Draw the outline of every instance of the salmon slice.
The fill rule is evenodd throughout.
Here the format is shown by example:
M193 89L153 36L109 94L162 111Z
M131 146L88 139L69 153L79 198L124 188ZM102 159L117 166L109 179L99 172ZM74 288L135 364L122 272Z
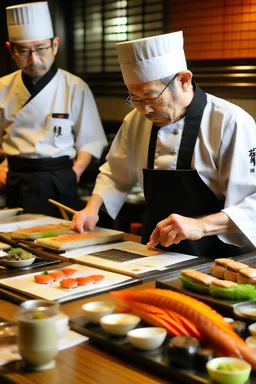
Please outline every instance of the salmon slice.
M73 288L77 287L78 284L77 279L71 278L66 278L68 279L64 279L60 281L60 283L61 287L66 288Z
M52 283L54 281L54 277L50 274L38 274L40 275L35 275L34 278L36 282L37 283L41 284L45 284Z
M93 282L96 283L97 283L103 280L105 277L104 275L91 275L92 279L93 277Z
M65 275L63 271L54 271L56 272L51 272L50 275L53 276L54 280L57 281L58 281L65 277Z
M163 310L165 309L174 311L183 316L194 324L195 324L202 337L214 346L218 346L222 351L223 355L241 358L245 360L251 364L254 370L256 369L256 350L247 346L245 342L240 336L235 333L229 324L225 322L222 316L210 307L196 299L178 292L161 289L150 289L137 292L121 291L115 291L111 292L112 295L122 302L133 308L134 303L143 303L155 306Z
M62 271L65 275L66 276L70 276L74 275L77 271L76 269L72 268L66 268L62 269Z
M79 285L89 285L94 283L93 278L93 276L86 276L82 277L77 277L76 279Z

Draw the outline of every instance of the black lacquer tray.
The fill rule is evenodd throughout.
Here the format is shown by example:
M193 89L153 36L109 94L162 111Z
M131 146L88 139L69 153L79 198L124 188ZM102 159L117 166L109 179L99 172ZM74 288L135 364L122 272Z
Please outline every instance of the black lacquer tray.
M155 350L149 351L142 351L132 346L129 342L127 337L113 336L109 335L102 329L100 325L88 323L88 321L84 316L69 320L71 329L89 337L91 341L104 348L119 357L122 357L128 361L135 363L140 368L144 368L162 376L170 380L170 383L208 384L211 384L207 371L199 372L195 370L191 370L181 369L171 364L168 355L168 343L171 338L167 338L162 346ZM256 373L252 373L250 379L246 384L256 384ZM139 328L146 325L142 323L136 327Z
M16 275L20 273L18 272L33 270L40 267L49 266L53 264L57 264L61 262L61 260L56 260L58 259L53 260L49 260L41 258L42 257L35 256L35 261L30 265L23 267L18 267L14 268L5 266L3 262L2 265L0 260L0 278L10 277L12 273Z
M156 288L168 289L176 291L190 296L202 301L221 313L224 317L225 316L233 317L233 305L238 303L242 301L237 301L227 300L219 298L215 298L209 295L197 293L183 288L182 283L178 278L182 270L171 272L157 279L156 284ZM256 252L249 253L231 258L235 261L243 262L247 264L252 268L256 268ZM209 264L200 264L189 267L204 273L211 274L211 270L210 268L214 260ZM198 263L200 260L198 258Z

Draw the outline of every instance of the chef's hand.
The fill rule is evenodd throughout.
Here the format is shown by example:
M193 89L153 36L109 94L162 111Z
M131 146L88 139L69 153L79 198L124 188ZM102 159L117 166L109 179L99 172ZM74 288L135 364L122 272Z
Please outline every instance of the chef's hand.
M160 244L165 247L167 247L173 244L177 244L181 241L185 239L192 240L197 240L203 237L205 232L202 223L202 219L197 219L185 217L177 214L171 214L169 217L159 222L150 237L150 240L147 244L147 248L150 250Z
M82 233L84 229L87 230L93 230L95 226L99 219L99 215L98 214L93 208L89 206L84 209L80 211L75 212L74 216L73 216L71 225L71 229L79 233Z

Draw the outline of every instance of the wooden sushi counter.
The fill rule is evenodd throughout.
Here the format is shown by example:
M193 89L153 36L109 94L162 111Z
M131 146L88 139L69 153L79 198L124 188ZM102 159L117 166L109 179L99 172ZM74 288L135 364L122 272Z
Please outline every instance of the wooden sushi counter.
M145 371L140 367L125 361L124 359L119 359L118 355L108 353L89 341L59 352L56 359L56 367L50 370L33 373L23 373L20 362L14 362L0 367L0 383L37 384L56 384L65 383L72 384L132 384L168 384L173 382L169 379L167 380L158 375ZM80 299L62 305L60 309L71 318L75 318L82 315L82 305L91 299ZM4 318L8 320L13 320L18 306L14 304L0 299L0 317ZM129 289L136 289L154 287L154 282L135 287ZM106 299L109 294L104 294L94 298Z
M75 297L70 297L69 301L60 301L60 308L62 312L69 316L71 329L89 337L89 340L75 346L59 351L57 355L55 368L38 372L30 372L24 371L20 359L0 366L0 383L29 384L58 384L62 383L75 384L174 384L182 382L192 384L210 384L210 380L206 372L201 374L193 373L184 373L184 369L178 369L170 364L165 349L146 352L133 350L127 340L112 340L102 335L101 330L97 330L97 326L91 328L83 323L84 319L83 304L92 301L111 301L112 297L108 292L111 287L106 287L105 293L93 292L89 296L83 295ZM182 264L177 263L168 271L159 271L152 276L148 276L144 279L134 279L130 277L128 283L124 280L114 288L136 291L155 287L180 291L177 287L177 279L182 268L194 268L210 274L210 266L213 260L201 257ZM0 290L0 318L7 321L15 321L15 315L20 302L32 297L22 296L20 291L14 289L14 293L8 294L8 281L6 286L2 280ZM71 261L53 252L44 250L38 247L35 253L33 243L24 243L24 248L45 260L52 262L59 262L58 266L62 268L71 265ZM222 310L221 315L231 317L232 304L210 299L208 304L218 311L219 306ZM250 254L237 257L236 261L244 261L256 268L256 252ZM9 238L7 234L0 233L0 240L8 242L14 248L17 243ZM134 235L126 234L123 240L139 242L140 238ZM256 374L252 375L249 384L256 384ZM49 270L51 264L46 267L40 267L39 271ZM15 277L8 272L7 280L11 280ZM30 276L27 270L24 274ZM194 298L200 299L200 295Z

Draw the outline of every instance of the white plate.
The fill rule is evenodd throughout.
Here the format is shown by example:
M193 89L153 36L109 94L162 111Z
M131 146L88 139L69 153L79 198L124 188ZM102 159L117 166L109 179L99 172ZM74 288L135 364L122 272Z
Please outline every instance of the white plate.
M35 261L35 257L33 258L28 259L24 260L12 261L1 260L1 257L0 259L2 264L4 264L6 266L13 268L20 267L24 267L30 265Z
M15 216L18 212L23 211L23 208L11 208L13 209L3 208L5 209L0 209L0 219L6 218L8 217Z
M246 319L255 320L256 320L256 300L248 300L250 301L238 303L234 305L233 306L233 312L237 317Z

